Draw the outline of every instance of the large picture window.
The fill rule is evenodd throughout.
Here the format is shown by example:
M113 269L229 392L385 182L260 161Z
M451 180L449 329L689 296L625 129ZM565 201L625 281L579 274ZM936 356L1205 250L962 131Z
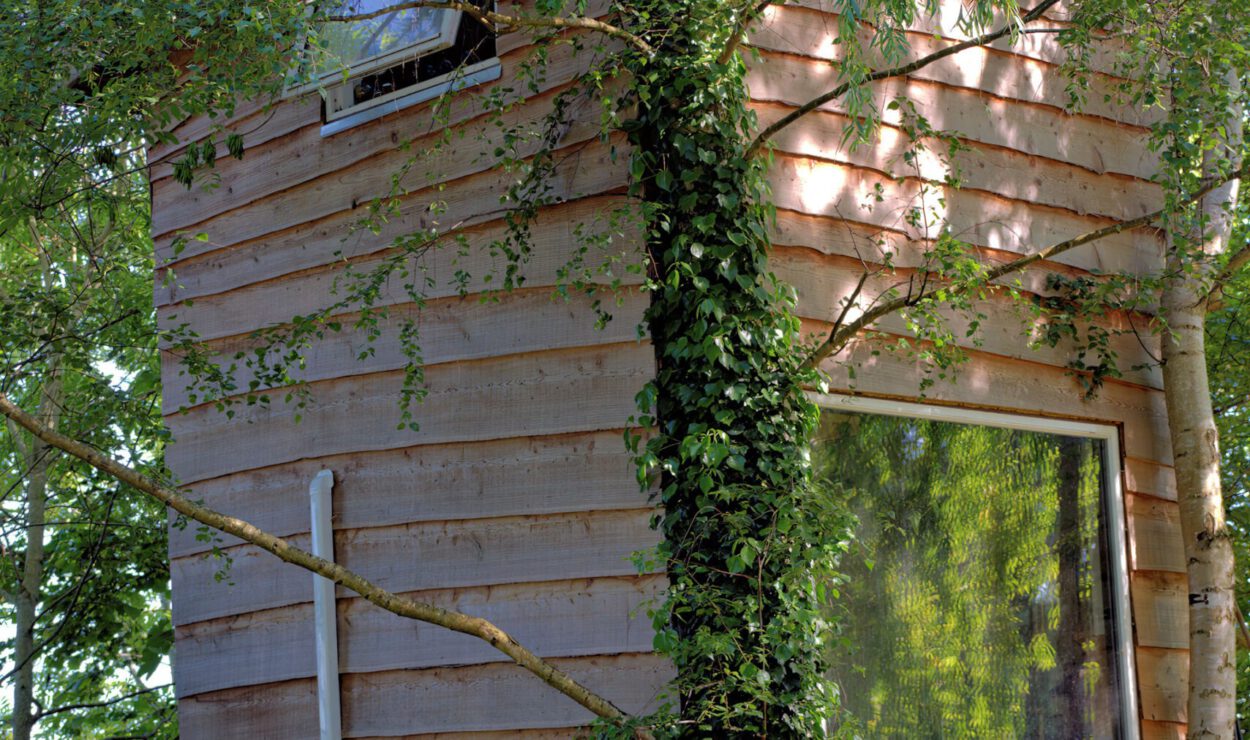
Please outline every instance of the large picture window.
M857 536L842 566L846 579L832 608L837 631L829 659L844 711L833 723L872 738L1102 738L1137 737L1128 632L1122 517L1114 430L1089 425L1014 419L959 411L960 421L947 420L939 408L827 398L813 452L817 471L834 495L844 496L858 520Z

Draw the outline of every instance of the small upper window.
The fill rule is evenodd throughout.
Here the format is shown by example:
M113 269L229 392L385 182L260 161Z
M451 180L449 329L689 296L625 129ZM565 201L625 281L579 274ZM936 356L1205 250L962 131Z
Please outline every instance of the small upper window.
M327 122L379 105L438 83L447 76L495 57L494 37L489 28L461 11L441 8L414 8L372 15L396 3L392 0L342 0L335 14L366 17L358 22L329 24L321 33L324 47L335 69L319 71L316 75L325 89L325 118Z

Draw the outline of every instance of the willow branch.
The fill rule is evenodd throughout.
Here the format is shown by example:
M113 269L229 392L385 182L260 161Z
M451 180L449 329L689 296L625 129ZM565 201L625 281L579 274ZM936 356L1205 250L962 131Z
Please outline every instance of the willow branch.
M0 413L12 420L46 443L82 460L98 470L160 501L184 516L255 545L286 561L326 578L358 594L370 602L396 615L440 626L481 639L551 686L598 716L610 719L621 719L624 715L621 710L518 643L504 631L485 619L445 609L391 593L343 566L316 556L243 520L226 515L192 501L177 491L119 462L88 445L53 430L15 404L0 392Z
M754 156L780 131L809 113L845 94L853 85L870 83L909 74L940 60L971 48L987 45L1010 34L1013 30L1040 18L1046 10L1055 5L1060 0L1045 0L1015 22L1008 22L998 29L950 46L905 64L872 72L861 80L844 82L831 90L809 101L767 127L757 135L745 152L748 157Z
M330 22L355 22L374 18L404 10L422 8L436 8L458 10L483 23L492 24L495 28L511 29L530 28L567 29L582 29L594 31L625 42L648 55L653 54L653 48L642 38L619 27L596 19L584 17L550 17L532 16L528 17L507 15L481 8L471 3L460 0L414 0L407 2L400 2L372 12L349 15L334 15L324 18Z
M1168 211L1165 207L1136 218L1091 231L1071 239L1057 243L1032 254L999 265L986 271L979 280L952 287L944 286L949 297L958 297L985 286L996 280L1063 253L1098 240L1153 223ZM923 289L914 294L898 297L870 309L848 324L834 327L824 341L818 345L804 362L803 367L809 369L816 367L826 358L844 348L849 341L880 318L917 304L930 295ZM1208 180L1180 204L1195 202L1230 181L1250 176L1250 162L1228 176Z

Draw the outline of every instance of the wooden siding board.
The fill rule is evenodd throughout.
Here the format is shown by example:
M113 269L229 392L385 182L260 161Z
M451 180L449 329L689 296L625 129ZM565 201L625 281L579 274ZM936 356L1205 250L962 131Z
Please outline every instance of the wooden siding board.
M189 493L219 511L246 517L260 528L283 537L309 531L308 485L318 470L331 469L335 475L333 520L337 529L381 527L419 521L437 521L637 508L647 506L647 494L639 490L630 453L626 450L621 429L602 432L431 445L376 452L349 453L236 474L195 485ZM213 545L199 540L194 527L170 531L170 554L174 559L208 551ZM241 544L236 538L223 536L220 546L231 547Z
M277 397L271 406L261 405L239 408L233 419L210 406L166 418L176 442L168 453L169 464L184 484L250 469L341 453L407 447L415 445L616 429L635 412L634 395L655 372L651 346L634 342L579 350L556 351L437 366L426 372L427 397L413 408L419 431L401 428L398 401L403 379L400 373L359 376L311 384L312 401L301 410Z
M350 286L342 269L327 254L328 265L322 269L242 287L228 293L204 297L158 309L162 327L170 330L186 324L202 342L249 333L258 329L287 323L295 316L310 316L342 301ZM465 305L483 301L478 294L500 281L506 265L503 259L486 253L490 244L506 236L506 226L494 222L467 235L473 253L460 258L455 245L447 245L415 258L404 259L392 269L392 276L381 288L372 305L379 307L410 303L412 299L404 283L429 278L431 284L420 286L422 298L430 303L431 323L438 323L437 307L449 305L451 298ZM527 288L543 288L548 303L554 297L550 288L559 282L561 269L573 262L586 244L575 232L575 224L547 219L533 226L534 255L517 272ZM387 267L387 257L358 260L351 265L353 274L360 275ZM619 276L622 286L636 285L641 278L630 272ZM468 271L473 278L461 286L454 278L458 269ZM334 312L338 315L348 314L361 308L357 303ZM588 265L594 265L598 255L592 253L585 256ZM604 285L618 276L608 275L597 278ZM410 278L401 277L401 268L411 274ZM584 316L593 327L593 313Z
M1126 496L1127 525L1131 567L1136 570L1163 571L1183 574L1187 572L1181 531L1179 506L1175 503L1129 492Z
M407 594L416 599L490 620L535 653L546 658L646 652L651 649L653 634L644 606L661 592L667 581L662 575L643 578L608 578L498 586ZM178 660L195 666L175 676L179 699L222 689L316 676L312 606L302 604L179 627ZM501 653L479 639L393 615L361 599L342 599L338 604L338 650L342 674L499 662Z
M1143 647L1137 647L1136 654L1142 719L1148 721L1183 723L1187 721L1188 672L1189 659L1187 650L1177 650Z
M902 113L886 108L887 102L900 96L912 101L916 111L937 130L956 132L963 138L1083 167L1095 173L1109 172L1147 180L1158 171L1158 157L1148 149L1148 134L1138 129L1095 118L1068 114L1052 107L1005 100L986 93L943 86L921 80L893 78L876 84L873 88L883 122L896 127L903 123ZM777 105L787 108L797 107L827 91L835 71L830 64L776 55L750 69L747 80L756 106ZM844 103L835 100L819 110L847 114Z
M1147 647L1189 649L1189 632L1187 576L1183 573L1137 571L1130 574L1130 583L1138 645Z
M170 178L153 183L153 198L158 204L177 196L178 208L154 208L152 231L156 237L196 225L215 237L213 225L204 223L220 214L255 203L265 197L311 183L332 183L318 186L321 198L343 207L350 201L364 202L389 193L392 174L443 138L443 127L428 104L394 116L387 116L330 137L321 137L320 125L311 125L257 147L240 161L228 156L219 160L214 168L214 189L186 189ZM485 91L473 89L455 97L456 103L447 110L452 127L465 126L474 133L448 141L429 164L440 179L451 180L482 169L493 161L489 153L504 143L505 133L516 127L534 127L552 111L556 89L586 69L588 59L577 59L568 45L554 48L543 93L503 114L497 125L476 120L485 113L478 96ZM598 133L599 110L590 104L569 108L571 127L565 135L565 143L583 141ZM516 76L516 60L505 60L502 79L509 80ZM404 183L408 187L424 187L427 183L415 177ZM539 143L521 141L521 151L532 151ZM405 151L400 144L411 141L411 149Z
M1130 177L1100 175L1083 168L1002 147L985 145L974 141L966 142L969 148L944 161L938 156L944 152L944 145L929 140L911 163L902 158L914 146L903 130L895 126L883 125L872 144L852 148L844 143L844 128L851 120L843 115L822 111L814 111L774 136L775 150L794 156L817 158L899 176L920 177L939 183L949 175L957 173L964 188L996 193L1004 197L1065 209L1081 215L1096 215L1119 219L1135 218L1162 206L1161 190L1157 185ZM770 125L788 111L778 106L761 106L758 111L760 127ZM1107 187L1112 179L1116 187Z
M922 189L915 181L898 186L890 178L867 170L851 168L839 164L783 155L777 157L768 176L778 207L803 213L834 218L848 218L907 234L912 239L934 238L943 224L930 214L928 225L909 226L905 220L912 208L937 209L950 229L970 245L1026 255L1108 225L1114 222L1005 199L975 190ZM1162 238L1153 230L1137 228L1058 255L1053 260L1090 271L1143 273L1151 271L1161 260Z
M972 302L972 310L981 314L976 332L976 344L968 335L972 320L965 314L951 315L948 324L963 347L1063 368L1073 353L1068 345L1030 347L1028 343L1038 332L1037 320L1028 315L1027 308L1004 297ZM772 264L778 275L797 290L799 315L804 318L828 321L841 314L844 299L854 292L864 269L861 262L821 259L810 253L775 247L772 256ZM1159 369L1150 365L1153 355L1132 335L1115 335L1109 340L1111 348L1118 353L1126 380L1154 388L1163 388ZM894 315L883 318L874 325L881 330L898 335L909 334L904 318ZM872 296L892 285L905 282L905 278L896 275L865 283L864 296ZM1147 365L1142 369L1130 369L1138 365Z
M910 78L979 91L1015 101L1044 104L1061 110L1070 107L1069 81L1053 63L1041 61L1026 55L1014 54L987 47L974 47L933 62L910 73ZM826 67L820 78L827 91L840 82L837 62L842 57L836 18L802 9L781 7L770 12L769 29L749 35L751 44L765 51L805 57ZM1077 114L1094 116L1137 126L1148 125L1162 118L1159 110L1129 106L1119 102L1117 81L1099 73L1088 77L1089 91ZM868 52L868 64L875 69L883 69L907 60L920 59L952 45L951 39L936 39L932 33L914 31L905 34L910 48L904 60L886 62L874 49ZM861 34L861 39L867 42L867 34Z
M925 402L1124 425L1125 454L1169 464L1171 456L1163 397L1161 392L1109 381L1095 398L1084 399L1076 381L1059 368L973 352L967 364L960 368L955 382L939 381L926 390ZM830 387L876 396L916 400L924 373L919 363L888 353L873 355L874 345L860 341L838 356L828 359L821 367L831 376ZM827 333L828 323L804 322L804 333ZM849 362L857 367L854 380L850 379L846 366Z
M1153 460L1137 458L1130 454L1125 460L1125 473L1127 490L1172 501L1177 501L1175 470L1167 465L1160 464Z
M589 713L518 667L504 664L343 676L342 680L344 737L395 736L421 731L429 733L522 730L589 724ZM257 740L285 740L317 736L316 681L308 679L202 694L179 701L180 733L187 740L212 740L241 737ZM557 659L553 663L593 690L602 693L627 712L643 712L673 674L670 664L651 655L623 655L593 658Z
M370 579L382 587L395 592L553 580L632 575L637 571L630 560L631 553L655 545L658 536L649 526L651 509L596 512L451 522L416 523L387 527L335 531L336 561ZM227 577L219 581L213 577L223 562L209 554L177 559L171 563L172 580L181 597L173 602L173 622L179 626L210 619L311 601L311 583L308 573L250 545L224 550L231 560ZM297 535L290 540L299 547L307 547L307 536Z

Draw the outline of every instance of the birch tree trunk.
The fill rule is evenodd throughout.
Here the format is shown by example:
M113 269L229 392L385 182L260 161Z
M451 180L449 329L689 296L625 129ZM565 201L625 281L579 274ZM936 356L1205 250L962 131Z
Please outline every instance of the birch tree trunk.
M1216 258L1226 249L1232 225L1230 210L1237 199L1240 181L1232 180L1201 199L1201 233L1189 239L1169 239L1161 312L1168 325L1163 345L1163 372L1167 412L1173 451L1189 585L1190 662L1188 704L1188 737L1232 739L1235 734L1236 663L1235 632L1234 558L1222 500L1218 436L1208 383L1205 344L1205 318ZM1204 177L1230 170L1225 168L1242 147L1241 110L1230 110L1226 118L1225 147L1205 157ZM1236 76L1230 76L1227 83L1237 90Z

